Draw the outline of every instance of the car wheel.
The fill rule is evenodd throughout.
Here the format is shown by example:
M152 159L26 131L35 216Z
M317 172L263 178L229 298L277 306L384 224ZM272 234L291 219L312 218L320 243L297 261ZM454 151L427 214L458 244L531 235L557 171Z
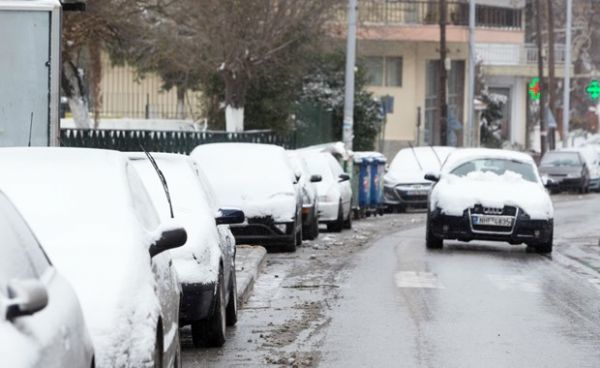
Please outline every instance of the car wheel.
M352 202L350 205L350 209L346 220L344 221L343 228L346 229L352 229L352 219L353 215L352 210Z
M333 232L341 232L343 228L344 224L343 214L343 210L341 201L340 201L338 209L338 216L336 220L334 222L327 224L327 227L328 231Z
M429 249L442 249L443 247L443 238L439 238L434 235L431 226L429 218L427 221L426 228L426 248Z
M314 215L313 219L310 225L309 226L307 233L307 239L309 240L313 240L317 238L319 234L319 228L318 217L317 212L315 207L313 210Z
M396 211L396 213L402 213L406 212L406 206L400 204L395 207Z
M212 315L205 319L192 323L192 339L195 347L221 347L225 344L226 321L226 311L222 270L221 270L218 283L215 304Z
M154 352L153 356L154 362L154 368L162 368L163 366L164 339L161 322L157 327Z
M226 309L226 322L227 326L234 326L237 322L237 311L238 307L237 302L238 302L236 273L234 268L232 272L230 284L229 295L229 300Z
M548 242L543 243L535 245L535 249L537 253L544 254L548 254L552 252L553 248L553 232L552 232L548 241Z

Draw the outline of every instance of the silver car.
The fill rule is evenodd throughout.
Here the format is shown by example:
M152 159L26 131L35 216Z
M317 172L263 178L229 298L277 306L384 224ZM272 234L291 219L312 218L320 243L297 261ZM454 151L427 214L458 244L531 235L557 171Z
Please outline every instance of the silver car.
M0 233L2 237L0 248L0 355L3 366L14 368L45 367L51 368L72 367L94 367L93 347L83 317L79 302L71 286L54 268L28 226L3 193L0 192Z

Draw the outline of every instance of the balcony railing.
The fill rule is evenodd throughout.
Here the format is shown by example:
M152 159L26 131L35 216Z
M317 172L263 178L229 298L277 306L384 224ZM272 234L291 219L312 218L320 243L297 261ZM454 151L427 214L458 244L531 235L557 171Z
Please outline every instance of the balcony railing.
M368 26L418 25L434 25L439 23L439 2L435 0L360 0L359 5L359 17L362 25ZM510 29L523 29L522 17L523 9L516 9L481 5L477 5L476 16L476 25L480 27ZM448 1L447 6L447 17L446 21L448 25L467 26L469 18L469 6L467 2L461 1ZM341 14L345 20L345 9Z
M511 44L476 44L476 52L478 57L484 65L493 66L506 66L529 65L536 64L538 59L538 50L536 46L532 44L519 45ZM558 43L555 47L555 60L556 64L564 64L565 58L565 46ZM544 63L547 65L548 54L544 52Z

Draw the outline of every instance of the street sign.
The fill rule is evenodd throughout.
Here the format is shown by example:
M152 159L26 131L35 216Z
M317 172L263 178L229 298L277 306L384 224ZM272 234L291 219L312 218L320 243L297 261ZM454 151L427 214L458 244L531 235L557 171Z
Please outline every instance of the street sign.
M588 95L592 100L597 100L600 96L600 82L597 80L591 80L586 89L586 91Z
M529 86L528 90L531 100L536 101L540 100L541 95L541 91L540 80L538 77L534 77L529 84Z

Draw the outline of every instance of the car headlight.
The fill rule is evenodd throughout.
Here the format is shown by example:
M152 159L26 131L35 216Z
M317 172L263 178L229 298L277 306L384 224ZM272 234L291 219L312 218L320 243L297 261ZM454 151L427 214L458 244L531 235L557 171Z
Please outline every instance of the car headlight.
M275 224L274 227L283 233L285 233L287 229L287 224Z
M389 187L394 187L396 184L396 182L392 180L391 181L388 177L384 176L383 181L384 186Z
M567 176L567 178L576 179L576 178L580 178L581 176L581 174L579 173L568 173Z

